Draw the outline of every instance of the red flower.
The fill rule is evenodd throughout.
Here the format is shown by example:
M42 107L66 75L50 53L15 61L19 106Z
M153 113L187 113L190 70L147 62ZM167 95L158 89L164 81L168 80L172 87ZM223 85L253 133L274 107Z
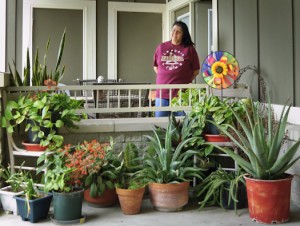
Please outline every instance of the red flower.
M67 158L65 166L76 169L71 173L71 177L74 183L81 184L83 183L87 175L102 173L101 172L102 167L110 161L109 157L107 159L106 156L110 156L105 154L110 151L111 147L109 143L101 143L97 140L93 140L89 142L85 141L81 144L77 146L73 147L69 144L64 146L64 147L61 151L65 151L66 156Z

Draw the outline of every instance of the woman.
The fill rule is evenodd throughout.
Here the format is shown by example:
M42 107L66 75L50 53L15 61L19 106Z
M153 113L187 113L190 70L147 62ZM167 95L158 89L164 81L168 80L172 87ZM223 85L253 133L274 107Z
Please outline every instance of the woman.
M153 62L154 70L157 74L156 79L156 84L186 84L191 83L199 72L200 67L199 60L197 53L194 47L194 44L191 39L188 28L186 24L180 21L176 21L173 25L171 33L171 40L160 44L157 48L154 55L154 64ZM178 89L173 89L170 97L169 89L157 89L156 92L156 98L155 105L156 107L163 106L169 106L170 99L177 96ZM154 113L156 117L165 117L170 115L170 111L158 111ZM184 115L184 112L174 112L174 116Z

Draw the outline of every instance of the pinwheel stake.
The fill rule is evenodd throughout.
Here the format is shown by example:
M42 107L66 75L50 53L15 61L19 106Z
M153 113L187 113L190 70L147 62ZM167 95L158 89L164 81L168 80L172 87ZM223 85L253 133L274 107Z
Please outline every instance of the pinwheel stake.
M214 52L207 56L205 60L203 61L202 66L201 73L204 79L204 80L210 87L221 90L221 100L223 97L223 89L225 89L229 87L235 83L235 82L239 77L239 65L237 61L233 55L227 52L223 51L216 51L218 52Z

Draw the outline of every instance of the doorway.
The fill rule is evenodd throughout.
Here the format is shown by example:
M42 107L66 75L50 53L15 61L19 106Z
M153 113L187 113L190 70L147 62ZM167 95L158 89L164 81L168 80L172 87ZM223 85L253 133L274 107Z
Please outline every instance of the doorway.
M44 54L47 53L47 60L48 72L55 70L56 61L61 37L63 33L64 29L66 29L66 37L63 55L61 63L61 66L65 65L65 73L60 83L68 85L73 85L77 78L82 79L83 77L82 70L83 72L83 41L82 37L83 31L82 10L54 9L38 8L34 8L33 13L33 36L32 55L34 58L37 47L39 52L39 61L43 63ZM46 46L48 38L50 38L50 45L48 51L46 51Z
M118 12L117 16L118 26L118 31L117 44L118 48L117 55L117 78L129 82L144 82L155 83L155 73L153 70L153 55L158 44L162 42L162 18L161 14L155 13L133 12Z

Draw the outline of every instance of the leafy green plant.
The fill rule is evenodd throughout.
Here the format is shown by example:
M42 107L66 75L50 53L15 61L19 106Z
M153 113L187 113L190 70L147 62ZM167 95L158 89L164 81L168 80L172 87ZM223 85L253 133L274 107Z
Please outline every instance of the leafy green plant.
M53 73L52 71L48 72L47 59L47 52L49 48L50 44L50 37L48 40L46 46L46 52L43 58L43 64L39 60L39 53L38 49L36 50L34 62L33 61L32 71L30 65L30 60L29 49L27 49L26 60L26 66L24 69L24 78L22 82L20 74L16 69L16 65L13 61L14 66L13 70L9 64L9 69L12 76L11 81L12 86L30 86L30 79L33 86L43 86L46 80L54 81L56 86L62 78L65 70L65 66L60 66L63 54L66 34L66 30L64 30L61 39L58 52L55 68ZM32 72L32 78L30 77Z
M39 197L39 193L40 194L34 181L30 173L22 170L17 171L19 172L11 173L10 177L5 181L10 184L13 183L16 187L21 188L25 195L26 199L27 200L31 200L37 197Z
M227 125L233 125L235 117L234 117L233 113L228 109L231 108L239 115L243 115L244 111L242 107L242 103L238 101L233 101L232 98L226 98L225 100L221 100L218 96L208 95L209 96L204 96L202 100L200 102L196 102L193 106L193 109L191 113L193 117L193 115L198 115L202 120L206 120L205 123L208 123L207 119L211 118L212 119L213 119L215 123L221 126L225 129L229 128L228 127Z
M106 145L102 148L103 154L103 158L96 158L95 165L96 167L93 167L94 165L91 165L90 171L87 172L87 175L84 179L84 188L90 188L90 196L93 197L100 196L104 193L105 189L114 189L116 181L120 173L120 167L121 163L117 156L117 155L114 151L114 144L112 138L111 138L110 142L105 144Z
M143 187L147 184L147 181L143 178L139 178L137 174L142 168L142 162L140 156L139 158L139 153L138 149L134 143L131 142L127 143L126 148L121 152L119 156L122 160L120 173L118 178L117 181L116 187L126 189L135 189Z
M45 146L49 145L49 149L53 150L59 147L63 144L63 136L57 134L57 128L67 127L68 128L77 128L74 122L80 121L82 117L86 117L86 114L80 115L76 113L76 109L81 108L84 101L81 101L72 99L65 93L38 92L34 94L20 95L17 101L9 101L6 106L2 120L2 127L6 128L9 133L14 132L14 128L24 123L26 124L25 128L25 132L32 131L37 133L34 139L41 138L40 145ZM47 128L49 130L49 134L45 135L43 128Z
M71 144L66 145L56 154L52 156L51 155L46 159L46 157L39 159L39 162L46 160L45 166L41 169L47 168L46 178L47 186L49 182L47 178L53 181L53 185L51 185L55 190L58 186L62 190L67 185L75 186L75 185L87 188L90 188L90 196L94 197L102 195L106 189L114 189L116 181L119 175L121 162L119 161L118 156L113 149L113 142L111 138L110 143L101 143L97 140L85 141L75 146L71 146ZM62 172L60 178L56 175ZM67 190L71 190L70 186ZM49 161L48 158L53 160ZM70 171L66 170L70 168Z
M0 178L2 178L7 184L11 186L11 188L12 192L16 192L21 191L20 185L21 184L16 181L14 180L8 180L14 175L14 171L13 173L12 170L10 166L6 167L2 166L0 166Z
M73 187L75 186L74 182L71 177L71 173L76 170L75 168L67 167L66 163L67 161L67 151L63 149L59 149L54 152L50 154L44 153L38 158L37 163L39 166L36 174L46 171L43 177L43 181L45 185L43 190L46 192L52 191L61 192L69 192L73 191Z
M246 159L235 153L232 150L214 145L218 148L233 158L241 168L245 170L248 174L254 178L267 180L281 178L283 175L300 157L294 158L300 144L300 139L297 141L282 153L280 151L285 137L285 133L290 107L286 108L286 105L283 109L276 128L274 128L274 124L272 116L272 107L269 99L268 104L264 105L265 112L261 111L260 104L251 102L250 106L242 105L246 113L247 122L242 118L231 108L229 109L234 115L243 130L243 134L238 131L234 126L228 124L227 126L231 128L234 132L235 136L234 136L222 127L213 122L222 132L228 136L247 157Z
M171 128L169 129L173 131L171 139L172 143L172 144L175 148L180 142L189 138L193 138L183 147L184 151L186 149L191 149L198 150L200 146L204 143L204 141L201 135L202 133L202 129L205 125L200 123L197 117L191 117L190 115L186 115L183 119L178 119L178 121L174 115L170 115L169 122ZM166 135L167 131L166 129L158 126L154 126L155 130L162 142L165 142Z
M192 105L192 106L196 103L202 100L202 99L206 94L206 89L201 89L189 88L191 89L186 89L182 91L179 90L178 92L178 96L173 98L171 102L172 106L187 106Z
M150 151L147 152L144 158L144 164L143 168L140 173L144 177L150 182L163 183L177 183L185 181L190 180L194 177L201 178L201 169L192 165L194 164L190 161L189 161L192 156L197 153L197 151L191 150L187 150L183 151L183 147L193 140L195 138L188 138L184 140L180 141L176 147L173 146L172 141L172 137L176 130L172 125L173 124L169 122L165 135L163 142L159 135L155 129L153 128L154 136L145 136L150 140L150 144L148 148Z
M237 210L237 204L239 201L237 198L238 191L238 186L242 186L245 182L243 178L243 174L241 171L233 172L228 172L222 169L218 169L213 172L204 179L200 185L196 187L197 193L197 197L203 197L199 203L201 209L207 206L218 205L224 208L223 203L224 196L224 192L228 192L227 206L229 206L233 201L234 205L234 209Z

